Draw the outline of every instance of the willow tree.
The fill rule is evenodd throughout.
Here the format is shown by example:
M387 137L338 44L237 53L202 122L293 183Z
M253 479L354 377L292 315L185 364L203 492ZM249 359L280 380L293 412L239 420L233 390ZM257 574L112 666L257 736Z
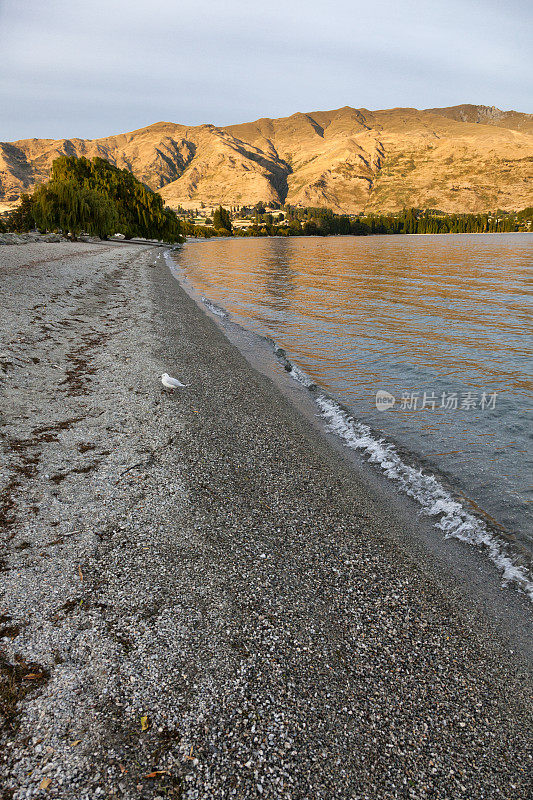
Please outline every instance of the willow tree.
M165 207L162 198L125 169L120 169L101 158L92 159L61 156L53 162L50 181L34 191L33 200L35 219L38 227L50 229L59 228L77 235L82 232L105 237L119 231L129 238L135 236L160 239L171 242L182 241L179 219L173 211Z
M73 180L54 180L37 188L33 196L33 212L37 226L41 229L60 229L76 237L82 232L103 238L113 234L117 230L118 220L117 210L111 199L101 192L78 183Z

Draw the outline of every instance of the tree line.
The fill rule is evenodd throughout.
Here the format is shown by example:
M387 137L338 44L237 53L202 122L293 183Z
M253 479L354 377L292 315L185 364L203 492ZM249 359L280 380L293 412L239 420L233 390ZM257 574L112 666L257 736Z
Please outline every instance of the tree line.
M533 219L533 208L525 209L521 212L498 212L479 214L446 214L437 210L411 208L392 214L343 215L324 208L300 208L285 206L284 208L286 235L318 235L427 234L457 233L511 232L529 229L528 225ZM272 215L265 215L248 230L258 231L281 228L279 224L272 221Z
M187 220L197 215L197 211L178 209L185 218L182 222L184 233L198 237L227 236L253 236L362 235L471 233L515 232L533 230L533 208L527 208L519 212L496 211L479 214L449 214L433 209L406 209L396 213L356 215L338 214L327 208L297 207L288 204L268 212L262 202L253 207L244 207L228 210L220 207L214 211L213 218L207 218L203 226ZM252 223L245 227L235 226L231 219L247 219Z

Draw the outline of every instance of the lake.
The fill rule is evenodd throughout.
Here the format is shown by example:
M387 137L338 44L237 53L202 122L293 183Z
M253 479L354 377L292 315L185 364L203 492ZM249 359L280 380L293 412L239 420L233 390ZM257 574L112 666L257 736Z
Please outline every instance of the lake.
M457 235L227 239L187 243L177 258L178 271L207 299L228 311L235 322L272 339L287 352L296 378L314 382L325 394L318 404L328 423L351 446L360 448L403 489L439 518L441 529L447 534L484 543L484 536L472 535L464 520L472 514L504 547L493 554L495 561L504 552L525 572L533 550L530 469L530 417L532 405L531 268L533 261L533 234L498 234L494 235ZM468 512L452 524L447 522L445 504L457 503ZM428 498L429 481L436 480L446 493ZM393 456L401 465L388 463Z

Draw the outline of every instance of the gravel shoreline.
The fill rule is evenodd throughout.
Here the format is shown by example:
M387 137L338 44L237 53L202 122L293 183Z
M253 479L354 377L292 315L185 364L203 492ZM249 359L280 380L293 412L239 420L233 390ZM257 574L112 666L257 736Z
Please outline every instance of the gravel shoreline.
M133 244L36 244L0 248L3 311L1 327L2 435L0 592L1 760L3 798L261 798L469 798L526 798L531 788L531 677L494 634L472 627L467 614L388 535L395 518L357 483L348 465L267 380L256 372L176 283L158 249ZM158 379L164 370L191 384L187 389L165 394Z

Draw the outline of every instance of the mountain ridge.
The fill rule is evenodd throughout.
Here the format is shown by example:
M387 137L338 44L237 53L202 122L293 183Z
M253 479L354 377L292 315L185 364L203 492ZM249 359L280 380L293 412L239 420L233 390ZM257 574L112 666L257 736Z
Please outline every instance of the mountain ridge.
M360 213L366 211L396 211L410 206L438 208L448 212L476 212L496 209L513 210L532 205L533 153L533 115L486 106L464 105L430 109L397 108L373 111L346 106L328 111L301 112L277 119L265 117L253 121L220 127L208 123L196 126L160 121L132 131L94 139L29 139L0 143L0 201L15 202L22 192L47 179L54 159L60 155L101 156L116 166L127 169L161 195L170 206L252 205L260 201L312 206L326 206L339 213Z

